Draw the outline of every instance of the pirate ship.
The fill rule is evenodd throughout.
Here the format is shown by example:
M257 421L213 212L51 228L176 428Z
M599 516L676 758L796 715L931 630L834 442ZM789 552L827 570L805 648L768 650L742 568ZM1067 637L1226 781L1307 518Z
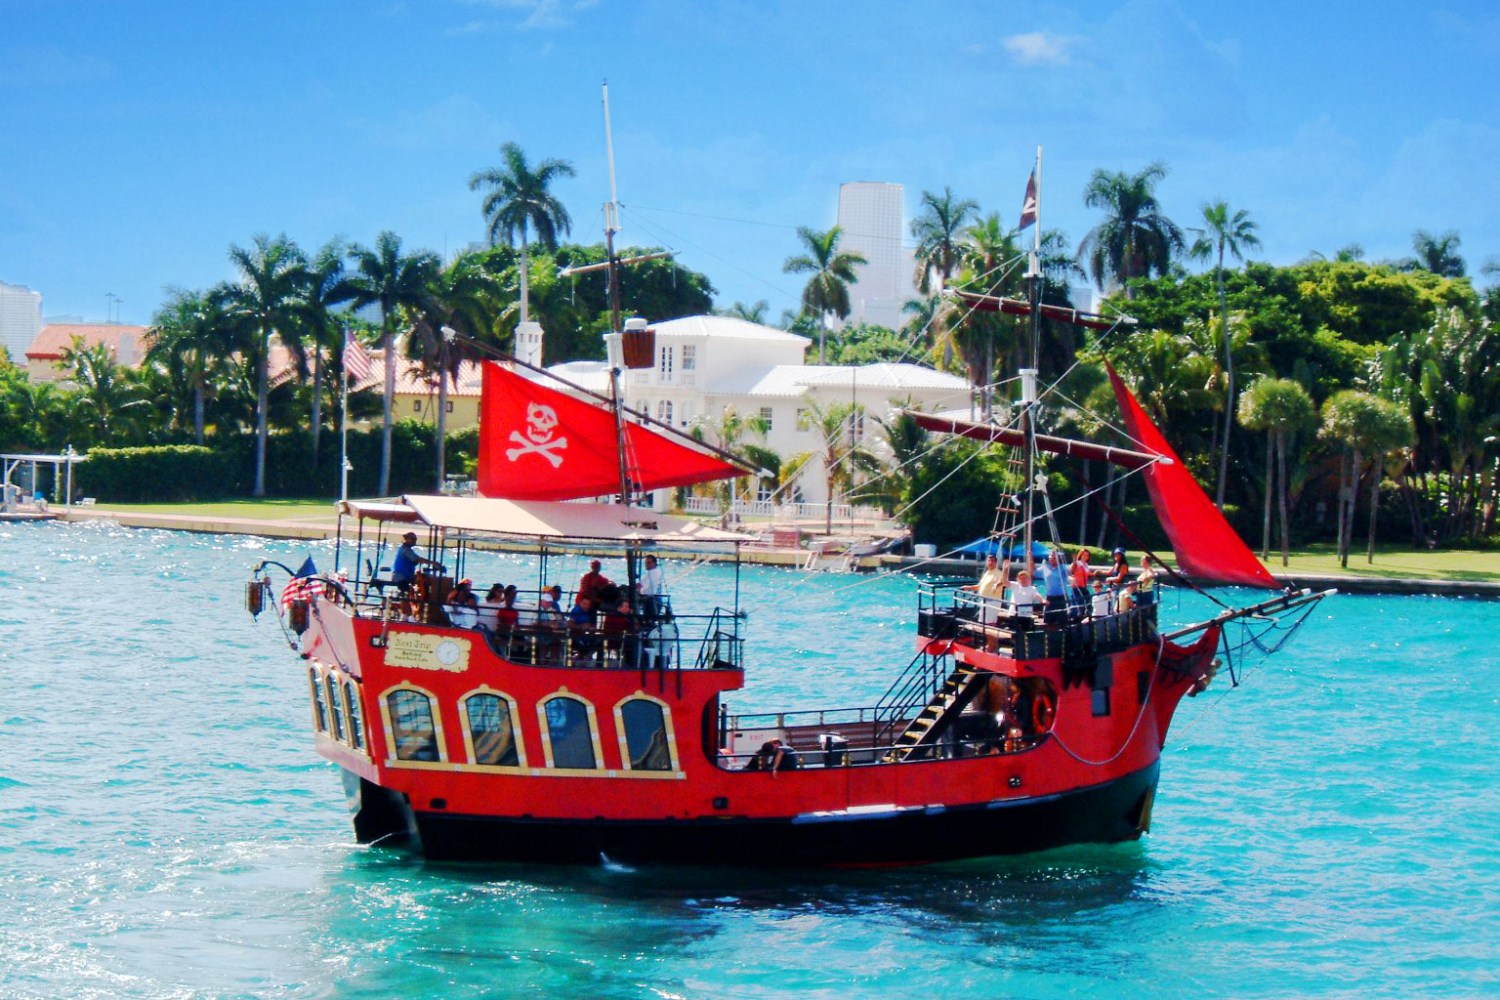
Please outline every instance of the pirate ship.
M1026 479L1014 500L1021 551L1031 553L1042 466L1048 455L1108 462L1144 479L1183 572L1198 580L1272 589L1274 596L1182 627L1165 628L1158 603L1109 603L1037 615L957 580L923 582L908 664L873 703L850 708L795 706L769 714L737 714L730 701L751 673L737 584L729 606L676 605L639 584L639 559L675 551L738 563L746 535L636 505L650 491L744 476L753 469L621 405L621 370L653 363L650 328L620 323L616 312L609 396L560 392L524 363L484 363L478 497L418 496L341 503L353 541L341 539L336 573L319 577L309 563L291 577L278 607L303 658L314 746L341 772L359 842L403 844L432 858L843 866L913 864L1136 839L1149 828L1161 754L1176 709L1247 652L1279 647L1323 595L1281 588L1224 521L1116 374L1109 372L1130 441L1120 448L1041 434L1034 361L1006 422L914 413L924 428L1017 449ZM523 547L535 554L536 585L470 626L447 599L470 559L492 546ZM561 620L545 602L549 562L581 552L611 555L629 568L610 615ZM424 543L432 572L397 580L384 565L395 537L412 532ZM1030 301L969 296L968 307L1030 313L1034 348L1041 314L1036 250L1031 251ZM250 610L260 612L272 588L263 562L247 588ZM1108 326L1120 321L1070 312L1068 321Z

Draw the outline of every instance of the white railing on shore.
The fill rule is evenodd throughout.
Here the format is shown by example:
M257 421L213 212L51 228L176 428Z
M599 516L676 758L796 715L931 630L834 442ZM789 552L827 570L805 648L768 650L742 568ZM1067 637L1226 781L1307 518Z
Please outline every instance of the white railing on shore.
M780 503L764 500L740 500L732 502L730 513L738 517L761 517L782 520L813 520L827 518L829 505L810 503ZM835 522L849 520L853 518L864 520L884 520L886 515L878 508L835 503L832 508L832 517ZM685 499L684 510L689 513L718 515L723 513L722 502L714 498L691 496Z

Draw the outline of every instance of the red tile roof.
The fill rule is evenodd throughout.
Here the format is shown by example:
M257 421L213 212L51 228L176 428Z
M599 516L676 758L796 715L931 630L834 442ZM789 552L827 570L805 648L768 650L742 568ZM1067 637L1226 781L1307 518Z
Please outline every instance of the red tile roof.
M145 337L148 327L119 324L70 324L52 323L42 328L26 352L26 358L39 361L60 361L64 351L70 348L75 337L81 337L86 348L101 343L106 344L122 364L139 365L146 348Z

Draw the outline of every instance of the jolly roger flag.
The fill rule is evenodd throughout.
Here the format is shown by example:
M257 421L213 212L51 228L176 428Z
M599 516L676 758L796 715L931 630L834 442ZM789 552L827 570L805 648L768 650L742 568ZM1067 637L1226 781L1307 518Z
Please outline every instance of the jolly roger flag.
M614 416L609 410L532 381L495 362L486 362L483 367L478 470L479 493L487 497L520 500L560 500L616 494L620 491L620 465ZM639 425L627 422L625 428L627 462L633 490L647 490L743 476L746 471Z

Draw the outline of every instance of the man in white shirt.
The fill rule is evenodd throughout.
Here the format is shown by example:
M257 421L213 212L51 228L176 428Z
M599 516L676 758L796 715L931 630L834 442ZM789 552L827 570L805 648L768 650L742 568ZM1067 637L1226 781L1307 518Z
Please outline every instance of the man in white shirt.
M640 611L644 621L651 622L660 618L664 609L666 594L664 573L655 556L647 554L644 558L644 566L637 586L642 599Z

